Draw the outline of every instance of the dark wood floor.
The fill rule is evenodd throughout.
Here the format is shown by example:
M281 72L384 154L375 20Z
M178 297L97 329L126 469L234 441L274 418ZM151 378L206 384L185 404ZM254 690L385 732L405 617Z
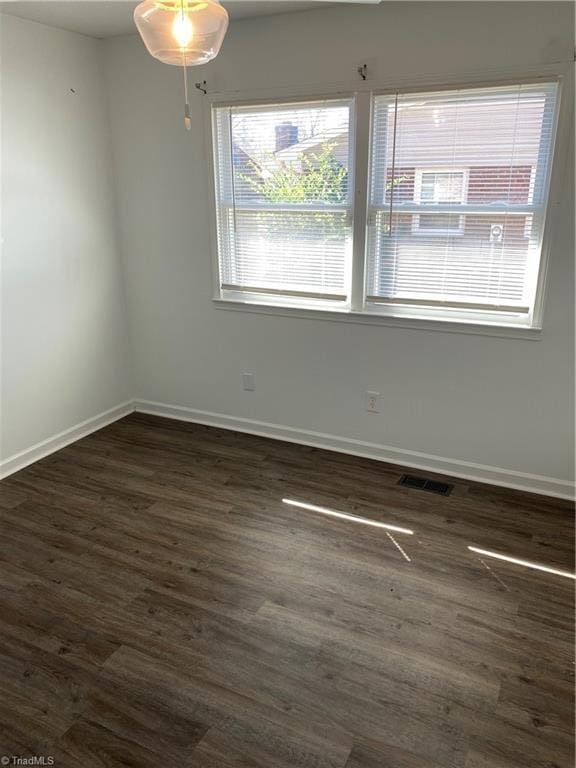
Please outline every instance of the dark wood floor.
M573 768L573 580L473 554L469 544L566 570L573 569L572 506L566 502L459 481L449 498L396 486L401 468L300 446L134 414L1 482L0 754L54 756L57 768L124 766L146 768ZM282 502L290 499L410 529L411 535L330 517Z

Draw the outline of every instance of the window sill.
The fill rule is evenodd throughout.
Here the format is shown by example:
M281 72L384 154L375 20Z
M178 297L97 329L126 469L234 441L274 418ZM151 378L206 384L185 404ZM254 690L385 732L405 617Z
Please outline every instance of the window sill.
M363 312L330 308L318 309L299 306L282 306L263 302L243 301L219 298L212 298L214 307L220 310L298 318L376 326L394 327L415 330L508 338L537 341L542 338L542 328L534 327L492 324L479 322L432 319L413 316Z

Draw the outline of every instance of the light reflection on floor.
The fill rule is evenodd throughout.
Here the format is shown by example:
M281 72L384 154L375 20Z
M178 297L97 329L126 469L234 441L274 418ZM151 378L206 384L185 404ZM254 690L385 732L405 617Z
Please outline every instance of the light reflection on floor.
M478 558L484 567L495 580L503 587L508 591L510 591L510 588L508 586L498 575L485 561L485 560L480 557Z
M388 538L399 551L407 562L412 562L411 558L390 532L413 535L414 531L410 529L360 516L346 513L320 506L291 499L285 498L281 500L286 505L344 520L384 529ZM576 580L576 574L496 552L468 545L467 549L475 554L535 570L571 579ZM505 589L510 589L505 583L482 558L478 557L483 566Z
M406 560L406 561L411 562L411 559L407 554L403 548L389 532L386 532L387 537L391 540L395 547L400 551L402 555Z
M405 528L390 524L384 523L360 516L353 515L322 507L306 503L284 498L283 503L287 505L330 516L375 527L382 528L386 530L404 534L413 535L414 531L410 529Z
M552 574L576 580L576 574L560 570L536 563L516 558L489 550L482 549L473 546L469 546L466 548L474 553L509 563Z

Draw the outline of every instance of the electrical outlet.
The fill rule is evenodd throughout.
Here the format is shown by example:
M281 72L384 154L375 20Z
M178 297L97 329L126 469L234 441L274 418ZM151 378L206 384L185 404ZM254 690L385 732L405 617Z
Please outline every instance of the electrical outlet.
M254 373L244 372L242 375L242 387L244 391L254 391L255 389Z
M367 391L365 395L366 401L366 411L370 413L380 413L381 397L381 393L372 391Z

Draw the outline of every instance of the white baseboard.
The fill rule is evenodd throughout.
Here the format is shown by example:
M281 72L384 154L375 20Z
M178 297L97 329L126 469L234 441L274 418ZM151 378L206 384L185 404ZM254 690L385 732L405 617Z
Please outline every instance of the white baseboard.
M30 447L0 462L0 480L47 456L133 412L134 406L132 401L127 401L80 423Z
M93 417L0 462L0 480L135 411L158 416L197 423L348 454L473 481L564 499L575 500L574 487L572 482L550 477L512 471L491 466L447 458L429 454L265 422L198 410L185 407L141 400L126 402Z
M339 452L478 482L570 500L574 500L574 484L565 480L515 471L382 445L259 421L192 409L185 407L136 399L133 409L138 412L232 430Z

